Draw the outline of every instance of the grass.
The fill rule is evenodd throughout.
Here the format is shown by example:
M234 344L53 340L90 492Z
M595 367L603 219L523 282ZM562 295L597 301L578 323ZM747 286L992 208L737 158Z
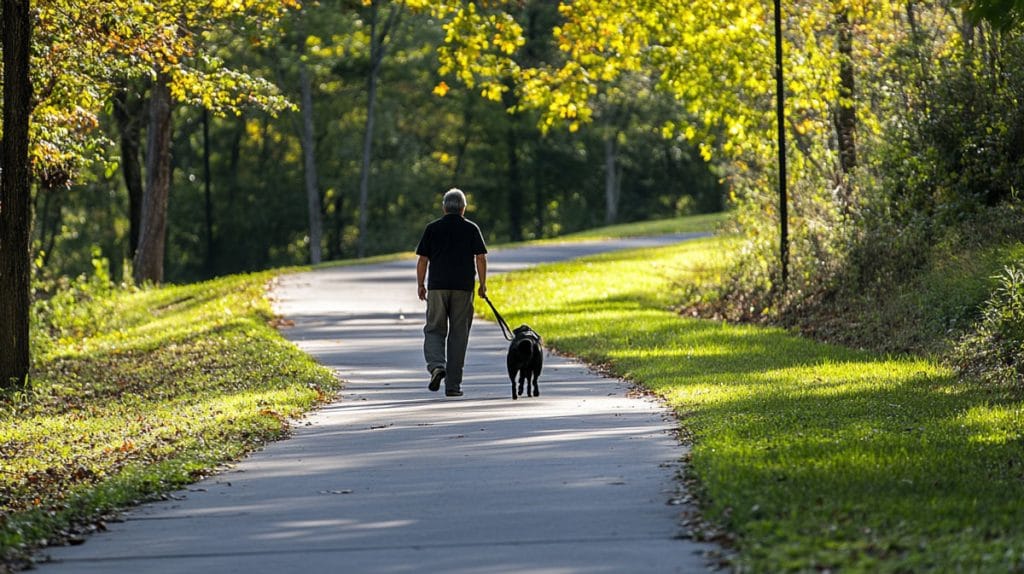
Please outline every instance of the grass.
M691 477L706 518L727 533L717 539L735 542L737 570L760 572L832 570L858 572L964 571L1001 572L1024 570L1024 402L1019 394L959 382L947 369L929 360L885 356L812 342L779 329L727 324L681 317L669 309L682 297L688 283L711 281L721 272L725 254L736 247L731 238L715 237L661 249L612 254L496 277L489 281L490 293L511 321L528 323L544 335L547 345L600 365L663 396L679 415L684 434L692 440ZM715 536L715 530L697 530L694 537Z
M218 466L288 432L288 419L333 396L339 384L331 374L278 335L270 323L272 315L264 290L273 273L228 277L199 284L137 291L90 287L67 291L37 306L40 317L33 335L36 353L31 392L11 395L0 401L0 569L23 562L33 548L85 528L113 510L197 480Z
M727 216L726 212L638 222L603 227L560 236L559 240L600 239L655 235L672 233L715 232L726 220Z
M503 248L560 243L572 241L586 241L648 236L677 233L710 233L719 229L727 221L728 215L726 211L718 213L679 217L622 224L596 228L545 239L539 239L513 244L497 244L487 246L491 248Z

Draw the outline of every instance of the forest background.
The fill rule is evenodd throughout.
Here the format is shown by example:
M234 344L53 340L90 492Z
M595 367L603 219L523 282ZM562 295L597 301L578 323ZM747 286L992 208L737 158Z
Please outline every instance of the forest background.
M117 280L185 282L232 272L412 249L423 223L437 213L437 196L454 184L470 193L472 213L493 242L549 237L598 224L731 208L733 229L745 239L725 282L695 286L680 308L693 314L794 325L813 335L891 351L950 350L971 338L960 358L973 363L979 347L998 348L989 365L1005 376L1020 377L1016 306L1023 298L1018 245L1024 231L1019 192L1024 169L1024 49L1018 0L980 2L851 0L793 2L782 13L789 167L789 280L781 282L772 6L704 1L602 2L251 1L83 3L49 0L35 4L32 52L32 249L36 298L45 299L72 278L89 271ZM949 276L933 270L937 262L979 265L949 301L908 300L915 282Z

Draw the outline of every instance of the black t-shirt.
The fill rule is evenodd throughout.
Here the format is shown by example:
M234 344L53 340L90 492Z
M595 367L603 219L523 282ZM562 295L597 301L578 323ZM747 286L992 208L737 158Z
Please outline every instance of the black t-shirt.
M472 291L474 287L475 275L475 255L488 253L479 226L457 214L447 214L427 225L416 249L416 253L429 259L427 288Z

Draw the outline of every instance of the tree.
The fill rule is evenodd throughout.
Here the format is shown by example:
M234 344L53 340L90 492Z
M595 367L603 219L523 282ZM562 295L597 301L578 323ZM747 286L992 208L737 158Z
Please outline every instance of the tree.
M316 265L321 262L321 251L322 225L320 191L316 165L315 140L315 131L313 119L313 108L312 89L309 71L307 65L302 61L300 71L302 128L301 137L303 152L309 226L310 264Z
M32 92L30 77L30 54L32 26L28 0L3 0L2 11L3 89L3 133L0 145L0 254L0 349L0 390L26 384L30 365L29 344L29 312L31 196L30 183L29 126Z
M389 37L399 22L404 5L399 2L392 2L386 18L380 21L380 5L385 3L381 0L372 0L363 3L369 5L370 43L369 64L366 81L367 89L366 117L362 151L362 157L359 182L359 237L357 247L357 257L365 256L367 225L369 214L368 198L374 124L377 100L377 90L381 67L387 50Z
M1024 0L965 0L961 2L967 13L975 22L983 20L987 21L996 27L1005 30L1024 22Z
M169 79L165 73L159 73L153 85L149 105L150 119L148 129L146 172L146 182L141 210L138 245L133 260L133 273L136 283L141 284L145 282L159 283L163 282L163 275L167 217L167 206L171 180L171 131L172 103Z
M266 81L238 71L227 69L203 42L209 43L212 33L205 33L216 25L238 20L247 21L259 30L270 29L286 8L295 6L294 1L284 0L280 3L242 2L209 7L195 1L183 0L167 4L160 4L158 9L143 13L140 19L142 28L167 40L164 49L146 53L155 80L151 92L147 153L147 184L144 190L139 231L139 244L133 259L133 272L136 283L162 283L166 240L167 208L171 182L171 157L170 152L173 102L178 101L200 105L219 113L238 110L244 105L255 105L273 113L285 107L287 101L276 95L277 90Z
M129 243L128 256L133 259L138 245L143 195L144 191L143 174L140 159L142 151L141 136L144 112L146 111L146 101L139 85L127 84L116 91L112 97L113 114L120 137L120 165L129 200Z

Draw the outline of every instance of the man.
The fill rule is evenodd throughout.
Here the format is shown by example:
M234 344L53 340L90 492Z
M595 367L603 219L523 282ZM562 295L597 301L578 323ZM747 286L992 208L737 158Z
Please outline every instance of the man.
M430 375L429 391L439 391L441 381L445 380L445 395L451 397L463 396L461 388L464 363L473 316L474 286L474 274L479 276L478 295L486 297L487 250L479 227L464 217L467 202L464 192L454 188L445 193L442 201L444 216L427 225L416 250L418 256L417 269L418 297L427 302L426 323L424 330L424 354Z

